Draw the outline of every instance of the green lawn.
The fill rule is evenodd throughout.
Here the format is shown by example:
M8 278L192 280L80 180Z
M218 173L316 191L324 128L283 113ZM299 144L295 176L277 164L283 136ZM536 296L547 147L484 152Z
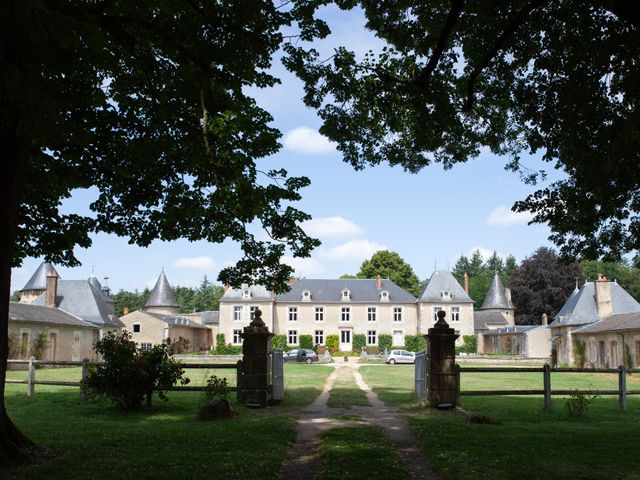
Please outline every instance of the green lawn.
M337 373L337 377L332 389L327 403L329 407L367 406L369 403L363 391L356 385L351 367L340 367Z
M209 479L214 478L237 479L260 479L276 477L288 446L295 438L295 424L290 405L303 405L314 400L331 370L329 366L285 365L286 396L282 405L262 410L252 410L240 407L237 418L224 422L203 422L196 420L196 412L203 394L192 392L169 392L169 402L158 401L152 409L143 408L139 413L124 413L117 410L106 400L82 402L77 387L36 386L36 395L31 399L26 396L26 385L6 385L7 410L17 425L31 438L57 452L54 458L41 464L1 472L0 477L8 479L114 479L170 478ZM43 369L37 371L37 378L44 379L78 380L80 373L78 368L68 369ZM19 378L25 372L10 372L10 377ZM219 370L221 374L228 375L230 370ZM257 459L248 463L248 457Z

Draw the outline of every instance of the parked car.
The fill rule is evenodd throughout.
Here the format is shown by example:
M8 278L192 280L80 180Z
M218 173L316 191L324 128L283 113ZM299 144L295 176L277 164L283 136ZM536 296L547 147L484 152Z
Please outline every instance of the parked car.
M391 350L386 357L386 363L392 365L396 363L407 363L411 364L415 363L415 353L410 351L402 350Z
M319 357L313 350L307 349L293 349L283 354L283 358L284 362L303 362L308 364L319 361Z

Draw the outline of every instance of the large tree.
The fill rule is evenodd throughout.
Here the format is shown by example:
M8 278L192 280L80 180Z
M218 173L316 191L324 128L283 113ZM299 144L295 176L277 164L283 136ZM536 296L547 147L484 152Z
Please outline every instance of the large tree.
M368 279L375 278L379 275L383 278L388 278L402 288L416 297L420 295L421 285L419 280L412 268L398 253L386 250L382 250L373 254L371 258L363 262L356 277Z
M282 40L281 28L298 20L302 40L322 32L323 22L313 22L303 1L284 11L269 0L210 2L195 0L121 2L116 0L9 0L0 3L0 135L3 152L3 173L0 177L0 417L0 464L20 458L31 442L22 435L7 416L4 401L7 348L8 306L11 268L27 256L42 256L59 264L76 265L73 247L90 245L90 232L101 231L129 237L131 242L145 247L153 240L204 239L217 244L228 238L237 241L244 254L236 266L223 270L219 279L234 286L246 281L264 283L280 292L293 270L278 261L287 248L294 256L307 256L318 242L306 236L298 225L309 217L291 204L300 198L299 190L309 184L307 177L287 178L287 172L255 162L278 151L280 133L269 125L273 118L250 97L251 87L269 87L279 81L266 72ZM98 198L90 205L91 215L60 212L60 202L75 190L92 188ZM273 241L264 243L253 235L262 226Z
M322 58L316 50L298 43L289 45L287 66L305 81L305 103L316 109L323 121L321 132L337 143L346 161L358 169L385 162L416 172L436 162L447 168L478 156L483 148L507 158L507 168L520 173L528 183L544 177L546 172L530 170L521 155L536 154L560 172L559 179L513 205L516 211L533 211L535 223L549 223L553 239L565 254L614 258L640 248L640 5L637 0L457 0L384 2L342 0L337 3L345 9L361 6L367 19L366 27L385 43L384 49L359 58L347 46L338 48L330 58Z
M576 262L572 263L563 262L551 248L541 247L534 252L531 256L522 261L509 278L508 285L511 289L517 324L540 324L542 314L546 314L550 320L561 308L581 278L581 271L580 264Z

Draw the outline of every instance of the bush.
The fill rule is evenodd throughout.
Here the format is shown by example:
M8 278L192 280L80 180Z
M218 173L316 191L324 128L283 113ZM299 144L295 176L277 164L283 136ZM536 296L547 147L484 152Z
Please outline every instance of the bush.
M169 353L172 355L177 354L181 354L189 351L190 343L191 343L189 339L184 338L180 336L179 338L171 343L169 347Z
M474 335L463 335L463 344L456 348L456 353L464 353L473 354L477 353L477 337Z
M380 334L378 337L378 345L381 351L385 350L386 349L388 350L392 348L392 336L389 334Z
M362 347L366 347L366 336L363 334L354 334L353 337L352 350L355 352L360 352L362 349Z
M630 369L634 368L633 367L633 361L631 351L628 345L629 344L623 343L623 361L625 368Z
M586 411L588 407L599 395L589 395L580 393L575 389L565 400L565 406L568 412L569 416L574 417L582 417Z
M226 377L220 378L215 375L211 375L207 380L204 392L204 404L209 403L217 399L228 399L230 393L232 389L229 386Z
M585 361L585 354L586 346L585 342L581 341L582 340L575 339L573 343L574 366L578 368L583 368Z
M332 335L327 335L325 344L330 353L333 354L337 353L339 348L339 339L338 335L330 334Z
M223 333L218 333L216 336L216 342L215 346L216 350L219 346L224 346L226 343L225 334Z
M272 348L275 349L281 349L285 351L286 351L287 347L287 340L286 335L274 335L272 338Z
M299 336L299 342L300 348L305 349L312 349L313 347L313 339L311 335L304 334Z
M15 332L9 334L8 339L8 359L17 359L21 357L21 345L20 336Z
M166 343L155 345L148 351L140 351L132 340L130 333L124 331L121 335L109 332L95 344L95 350L103 359L104 363L94 367L90 367L87 379L83 382L82 389L88 396L107 396L120 408L126 410L136 410L140 408L145 397L147 406L151 406L153 393L158 388L158 398L167 399L162 389L175 385L179 380L182 385L190 382L188 378L183 377L184 371L181 364L172 358Z
M223 344L218 346L215 350L215 354L220 355L238 355L242 353L242 345Z
M427 343L425 338L421 335L405 335L405 346L406 350L414 352L419 352L425 350Z
M37 360L42 360L45 352L49 345L48 338L48 332L44 331L37 335L35 339L33 340L31 348L31 355Z
M327 349L326 346L322 345L316 345L314 348L314 350L319 356L324 354Z

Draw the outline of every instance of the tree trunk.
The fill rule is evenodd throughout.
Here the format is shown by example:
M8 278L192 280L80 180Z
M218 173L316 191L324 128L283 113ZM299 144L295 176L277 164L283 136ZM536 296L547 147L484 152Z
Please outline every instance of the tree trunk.
M12 117L6 105L0 101L3 122L0 126L0 143L4 150L3 170L0 179L0 366L0 465L5 465L10 462L18 462L26 459L26 450L34 444L23 435L13 423L7 414L5 406L5 386L8 352L8 323L11 273L14 245L16 240L18 219L18 210L25 168L29 154L29 141L21 136L19 121L13 116L14 121L8 120Z

